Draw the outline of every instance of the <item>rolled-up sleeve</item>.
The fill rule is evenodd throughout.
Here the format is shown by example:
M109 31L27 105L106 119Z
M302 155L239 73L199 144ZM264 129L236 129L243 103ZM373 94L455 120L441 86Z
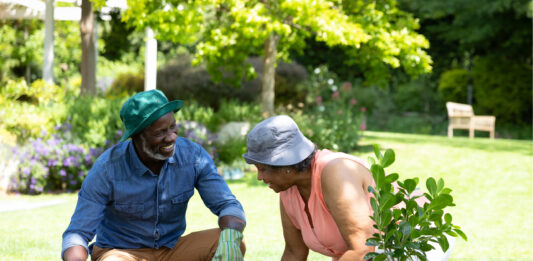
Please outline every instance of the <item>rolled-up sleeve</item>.
M228 186L220 174L217 173L217 169L212 160L205 150L200 147L196 161L196 165L197 177L195 185L205 205L216 215L220 218L224 216L234 216L246 222L244 211L241 204L232 193Z
M83 246L89 254L88 244L94 237L97 228L103 218L105 206L108 201L109 189L109 185L104 177L105 169L102 165L96 163L89 172L78 195L78 199L75 210L68 227L63 234L61 257L62 258L65 251L69 248L75 246Z

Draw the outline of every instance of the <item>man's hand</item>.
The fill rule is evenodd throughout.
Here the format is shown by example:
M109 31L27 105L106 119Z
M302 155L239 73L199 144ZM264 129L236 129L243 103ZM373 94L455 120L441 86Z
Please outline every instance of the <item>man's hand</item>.
M243 261L244 259L240 247L243 236L241 232L237 230L229 228L227 228L223 230L222 229L219 239L217 250L213 258L213 261Z
M81 246L74 246L69 248L64 252L63 257L65 261L86 261L88 256L88 254L85 248Z

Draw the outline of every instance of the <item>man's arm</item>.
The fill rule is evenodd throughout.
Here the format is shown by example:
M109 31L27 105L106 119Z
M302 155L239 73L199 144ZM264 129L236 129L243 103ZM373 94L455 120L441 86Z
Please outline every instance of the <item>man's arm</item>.
M219 217L219 226L226 226L233 225L233 218L235 218L246 223L244 211L240 203L233 194L220 174L218 174L216 167L211 158L203 148L198 145L198 151L195 167L198 172L196 177L195 186L199 193L204 203L213 213ZM238 224L236 228L241 228ZM226 216L231 216L227 218Z
M351 160L345 159L336 159L326 165L321 174L321 183L324 200L334 219L344 240L348 247L348 251L338 260L363 260L365 254L372 251L371 247L365 245L367 238L371 237L373 229L370 214L370 208L367 199L367 189L364 187L371 183L372 179L369 169Z
M66 230L63 235L62 250L62 258L67 261L76 260L71 258L81 258L81 260L86 260L88 255L88 242L94 237L97 227L103 218L105 206L109 199L109 193L111 190L108 182L100 174L105 170L98 160L89 172L83 183L80 191L78 194L78 199L74 213Z
M87 260L88 254L86 250L83 246L74 246L69 248L64 252L63 257L65 261L83 261Z
M239 218L234 216L227 215L220 218L218 223L221 230L228 228L234 229L239 231L242 233L245 227L245 222Z
M288 216L282 202L280 198L280 210L283 232L284 237L285 241L285 247L283 255L281 260L294 261L303 260L303 261L307 260L307 257L310 249L306 246L301 234L301 231L296 228Z

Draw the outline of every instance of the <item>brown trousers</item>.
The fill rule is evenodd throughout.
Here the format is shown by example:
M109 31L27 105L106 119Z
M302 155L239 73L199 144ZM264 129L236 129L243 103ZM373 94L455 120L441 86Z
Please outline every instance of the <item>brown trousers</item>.
M147 248L137 249L116 249L102 248L95 245L93 248L91 259L93 261L150 261L154 260L161 261L172 260L211 261L217 249L219 236L220 236L220 229L212 229L194 232L180 238L174 248L170 249L165 247L158 249ZM244 241L241 245L241 250L244 256L245 249Z

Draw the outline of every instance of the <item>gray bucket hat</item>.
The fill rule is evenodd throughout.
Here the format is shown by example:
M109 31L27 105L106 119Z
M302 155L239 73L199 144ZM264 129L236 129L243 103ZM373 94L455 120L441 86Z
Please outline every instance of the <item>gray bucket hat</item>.
M247 144L248 152L242 155L245 160L248 164L263 164L273 166L288 166L296 164L307 158L315 149L315 145L301 133L296 123L288 116L284 115L280 115L266 119L255 126L250 132L247 137Z

